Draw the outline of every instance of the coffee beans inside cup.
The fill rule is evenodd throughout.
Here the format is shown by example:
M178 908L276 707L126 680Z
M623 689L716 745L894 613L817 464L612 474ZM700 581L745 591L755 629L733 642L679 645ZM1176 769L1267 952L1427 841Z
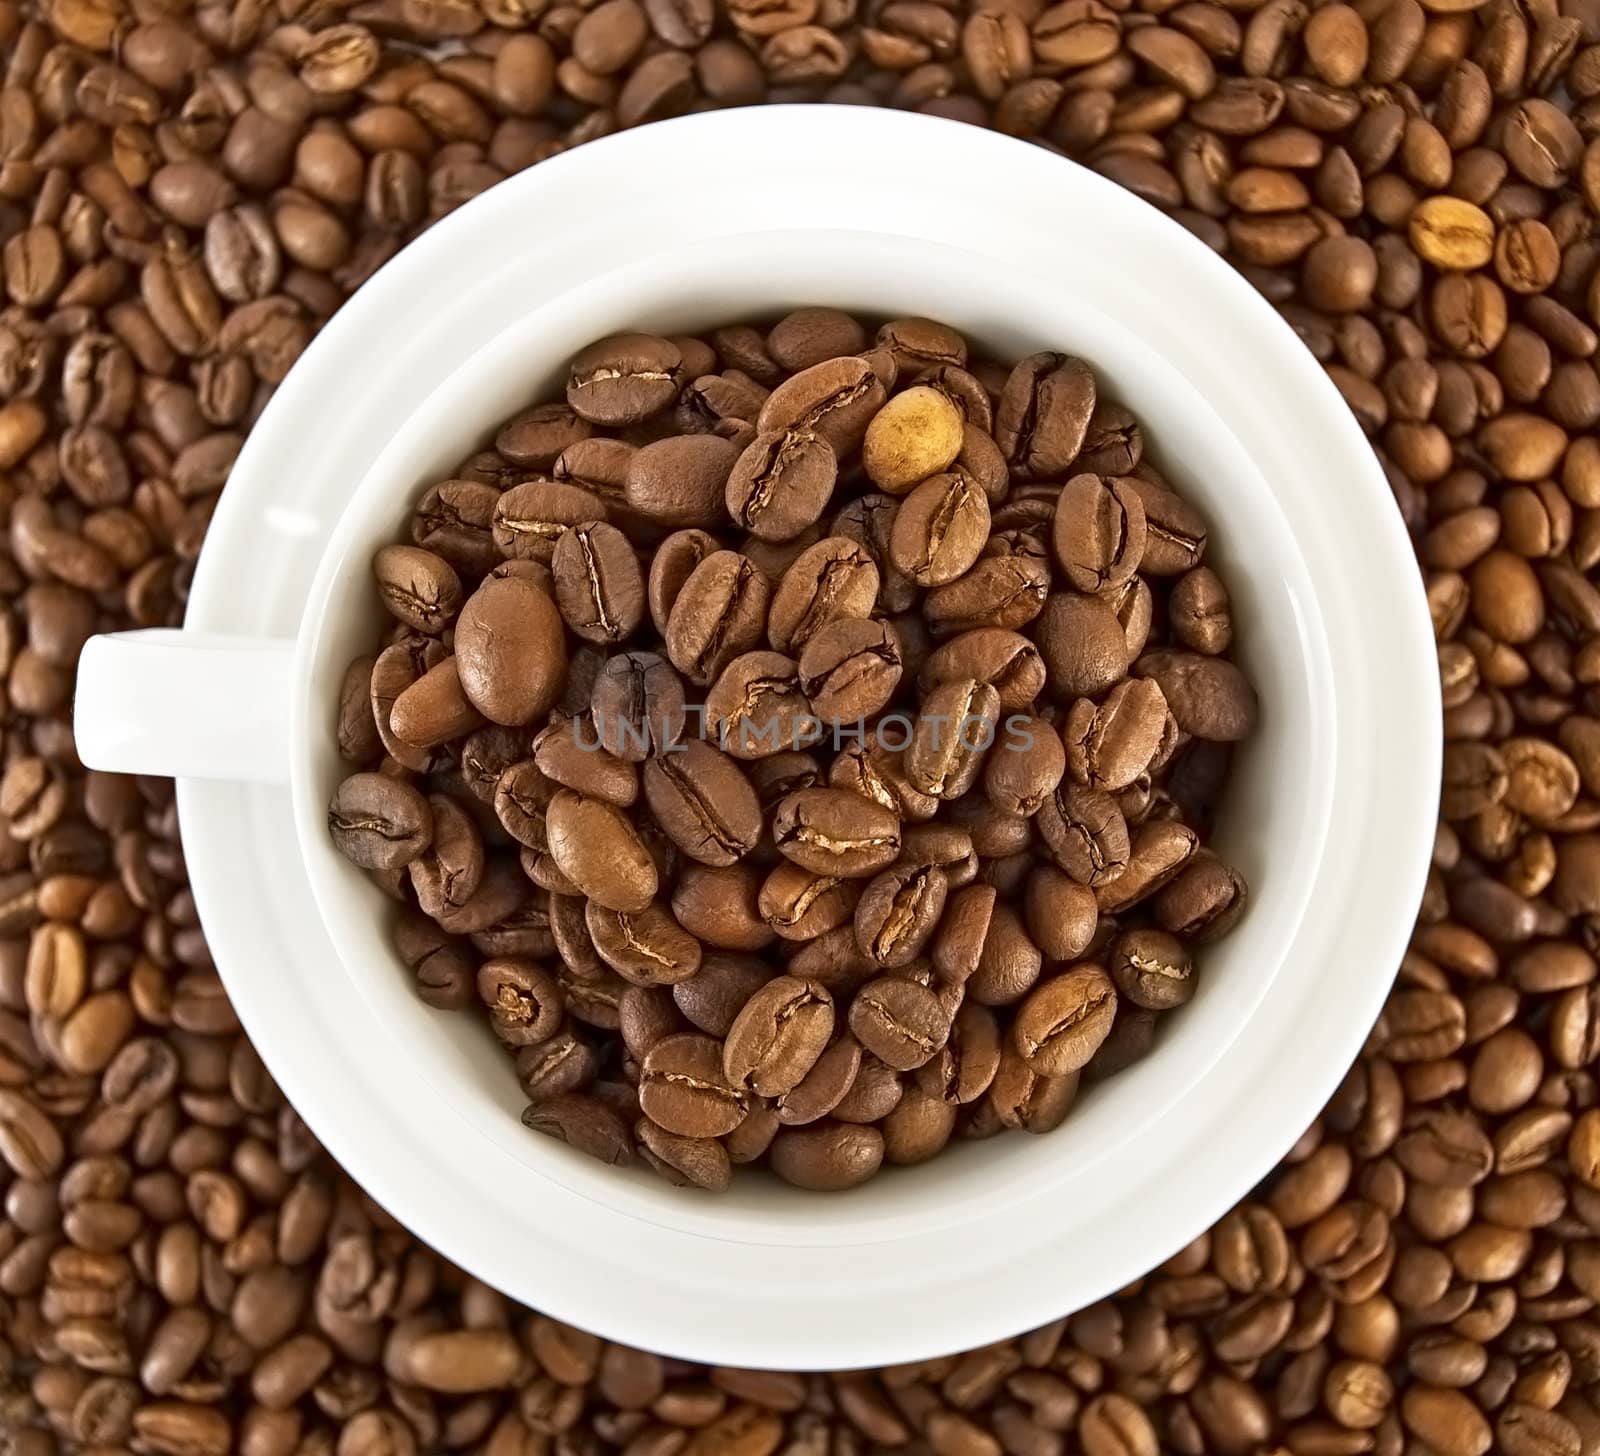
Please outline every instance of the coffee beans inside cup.
M997 363L939 321L899 317L875 329L833 308L804 307L763 330L742 325L679 338L634 332L598 340L571 359L563 398L536 402L417 500L407 538L376 552L372 578L391 628L349 667L334 714L349 773L329 804L329 834L399 904L394 943L429 1005L484 1011L530 1101L523 1122L613 1164L641 1162L676 1184L722 1190L737 1164L760 1164L803 1189L848 1189L890 1164L922 1163L955 1139L1058 1127L1083 1083L1114 1074L1152 1050L1160 1019L1194 996L1207 952L1244 911L1244 879L1207 845L1235 749L1255 728L1257 695L1229 655L1233 634L1226 584L1206 561L1209 524L1147 454L1143 423L1100 391L1091 363L1053 351Z

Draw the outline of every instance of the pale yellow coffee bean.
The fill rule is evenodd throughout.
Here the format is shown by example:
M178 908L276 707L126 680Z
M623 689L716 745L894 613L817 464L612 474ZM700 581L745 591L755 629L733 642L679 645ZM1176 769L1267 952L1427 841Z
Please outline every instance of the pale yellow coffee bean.
M903 494L930 477L946 470L961 450L963 435L963 416L947 396L930 386L915 386L890 399L868 425L863 446L863 467L876 486L890 494Z
M1408 228L1410 241L1418 254L1439 269L1465 271L1485 266L1492 258L1495 240L1495 225L1487 213L1470 202L1450 196L1439 195L1425 199L1411 212Z

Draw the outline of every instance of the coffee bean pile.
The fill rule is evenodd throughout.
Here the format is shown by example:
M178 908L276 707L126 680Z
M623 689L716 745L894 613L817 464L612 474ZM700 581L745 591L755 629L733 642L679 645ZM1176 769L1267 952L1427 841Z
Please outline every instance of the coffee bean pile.
M1600 1000L1594 951L1600 935L1600 596L1600 380L1600 5L1594 0L1365 0L1360 4L993 0L951 8L926 0L609 0L590 8L532 0L359 0L340 11L293 1L0 0L0 502L0 655L6 703L0 789L0 1437L20 1456L124 1448L162 1456L353 1456L460 1449L500 1456L848 1456L882 1447L943 1456L1421 1452L1588 1456L1600 1451ZM81 772L66 713L80 644L96 628L177 622L208 517L240 437L317 326L416 227L519 167L612 129L697 106L816 99L911 106L994 126L1081 159L1190 226L1279 307L1344 392L1385 465L1434 605L1447 710L1447 782L1429 886L1395 992L1344 1087L1274 1174L1211 1231L1119 1297L1012 1342L907 1368L807 1378L705 1369L605 1345L512 1306L412 1241L338 1173L266 1078L233 1019L196 923L168 785Z
M1070 1111L1081 1080L1119 1071L1152 1047L1157 1014L1188 1002L1197 984L1191 944L1226 934L1245 907L1243 877L1201 846L1237 743L1255 726L1256 695L1226 654L1233 636L1226 588L1203 560L1207 525L1145 456L1145 433L1078 358L1039 352L1008 368L973 356L962 334L930 319L890 319L875 334L844 312L812 305L775 322L674 339L634 333L597 341L571 360L565 396L522 412L422 498L405 544L380 547L372 571L392 625L374 653L350 664L338 707L340 751L354 765L328 812L334 842L405 904L397 944L430 1004L482 1006L532 1100L523 1121L613 1164L641 1160L676 1184L723 1190L735 1164L762 1160L784 1180L812 1190L853 1188L890 1164L927 1162L955 1137L1054 1129Z

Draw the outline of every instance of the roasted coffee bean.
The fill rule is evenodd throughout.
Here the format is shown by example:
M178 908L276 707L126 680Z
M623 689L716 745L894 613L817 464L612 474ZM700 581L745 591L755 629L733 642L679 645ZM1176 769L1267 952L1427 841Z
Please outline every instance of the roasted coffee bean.
M491 722L514 726L531 723L556 703L566 682L567 656L561 617L550 597L526 580L513 577L487 580L467 599L455 624L456 663L461 685L469 702Z
M563 1092L541 1097L526 1108L521 1119L525 1126L555 1138L590 1156L613 1166L629 1164L633 1156L632 1138L625 1122L614 1110L594 1096L578 1092Z
M994 687L969 679L939 683L924 698L907 751L905 765L908 778L916 789L937 799L954 800L964 795L976 781L988 753L1011 751L1005 743L995 744L1000 732L1000 696Z
M691 739L646 761L642 777L645 799L658 826L687 857L708 865L730 865L754 848L762 833L762 809L753 787L736 761L702 739Z
M878 875L864 888L853 917L858 946L877 964L889 970L904 967L917 958L937 925L944 909L948 885L943 871L936 866L902 865Z
M1096 593L1128 582L1138 568L1145 550L1146 528L1143 501L1129 481L1082 473L1067 481L1056 501L1051 544L1070 585L1079 592Z
M758 959L749 956L714 954L703 957L699 974L674 985L673 1002L692 1025L712 1036L725 1037L743 1006L770 978L766 966Z
M802 1080L791 1091L775 1098L775 1119L780 1126L800 1126L814 1122L834 1111L855 1082L863 1056L861 1046L850 1037L844 1036L835 1041L815 1062Z
M938 683L971 679L994 687L999 694L1001 710L1015 713L1032 705L1046 685L1046 666L1038 647L1016 632L995 628L976 628L952 638L929 655L918 675L918 686L925 693Z
M514 1048L535 1045L549 1039L559 1027L562 1015L562 993L554 978L532 962L508 958L486 961L478 970L476 980L478 994L489 1010L493 1028L502 1041Z
M1112 977L1120 994L1137 1006L1162 1012L1187 1002L1194 993L1193 960L1182 942L1172 935L1158 930L1134 930L1119 936L1111 944L1109 966Z
M339 785L329 809L329 828L337 848L363 870L390 871L408 865L427 849L433 832L433 815L427 799L411 785L377 772L352 775Z
M936 633L960 633L984 625L1013 630L1026 626L1042 610L1050 584L1050 567L1042 561L1021 555L990 555L979 559L967 573L956 580L930 591L924 600L924 614Z
M833 1032L835 1015L832 997L822 984L782 975L767 982L746 1001L727 1032L722 1051L722 1067L730 1083L739 1088L749 1088L761 1096L776 1097L792 1092L805 1078L824 1051Z
M885 404L885 387L863 358L844 356L816 364L795 374L775 389L763 405L755 424L760 432L798 428L808 430L826 441L841 459L860 447L870 421Z
M570 719L563 723L555 723L538 734L534 741L534 765L551 783L627 808L633 804L638 794L638 774L633 765L610 754L599 745L588 724L579 719Z
M852 1000L849 1015L849 1027L863 1047L886 1065L902 1072L920 1067L945 1046L952 1019L935 992L912 981L882 976L862 987Z
M1164 695L1155 679L1121 681L1099 704L1082 697L1070 708L1062 728L1067 769L1078 783L1113 792L1130 786L1149 769L1169 738L1168 709Z
M988 500L981 487L963 471L931 476L910 492L896 513L888 544L888 556L893 567L918 586L931 589L957 580L976 562L989 536L990 516Z
M1032 1071L1050 1077L1066 1075L1085 1066L1109 1034L1117 1009L1117 992L1109 977L1096 965L1081 965L1041 982L1019 1008L1013 1034L1014 1044Z
M1192 650L1208 654L1226 653L1232 642L1232 622L1229 598L1221 580L1209 567L1201 566L1184 574L1175 584L1169 597L1168 608L1174 633L1182 644Z
M766 632L775 651L800 653L819 628L836 619L868 617L878 595L879 572L865 548L843 536L827 537L804 550L785 573L772 597Z
M504 558L537 561L549 565L557 541L570 527L607 519L609 510L600 496L575 485L544 479L533 479L510 486L500 497L494 509L491 531L495 544Z
M772 591L770 583L746 556L725 549L708 555L695 566L673 599L662 633L671 665L698 687L709 687L733 658L756 647L766 626ZM652 567L652 583L656 581L656 569Z
M558 607L571 632L588 641L608 646L622 641L637 631L644 619L646 605L644 576L631 544L618 528L602 521L568 528L557 541L550 562Z
M1098 697L1127 674L1129 664L1123 627L1105 598L1060 592L1048 598L1035 630L1038 650L1044 660L1051 688L1061 702L1077 697Z
M728 663L706 696L707 729L724 751L741 760L762 758L774 753L803 749L815 738L810 704L801 686L799 666L793 659L776 652L762 651L743 654Z
M1067 759L1061 740L1052 725L1043 719L1014 715L1008 718L993 750L987 757L984 773L984 790L990 802L1003 814L1030 817L1055 791L1066 769Z
M413 748L431 750L470 733L483 725L483 717L468 699L461 683L457 658L447 656L396 697L389 715L389 728L394 737Z
M492 486L476 481L448 479L430 487L412 520L412 536L417 545L439 555L461 572L476 576L487 574L501 559L492 534L494 511L500 495Z
M772 830L775 845L783 856L807 871L846 879L870 876L891 865L901 851L899 818L881 805L842 789L806 788L781 800L773 813Z
M1197 654L1161 651L1144 654L1133 667L1140 676L1153 679L1160 688L1167 705L1180 730L1211 741L1234 741L1251 733L1257 720L1256 695L1242 673L1225 659Z
M549 850L557 866L579 891L606 908L627 913L642 911L654 897L659 881L657 868L632 822L614 805L562 789L552 798L545 818Z
M1127 869L1131 850L1128 826L1114 799L1107 793L1064 781L1053 795L1040 806L1035 821L1056 863L1080 884L1096 888L1114 883Z
M1003 1050L987 1099L1000 1125L1038 1134L1051 1132L1062 1123L1076 1100L1081 1073L1071 1072L1055 1078L1033 1070L1014 1046L1006 1045Z
M701 967L702 948L697 940L683 929L665 907L655 902L636 912L627 913L609 909L591 898L585 910L589 936L599 957L622 977L636 985L670 985L692 978Z
M565 396L573 412L593 425L622 426L635 424L675 401L682 376L682 357L676 346L667 339L645 334L622 334L593 343L572 358Z
M785 1128L778 1133L768 1154L773 1171L786 1182L807 1190L834 1191L855 1187L871 1178L880 1169L884 1154L884 1139L877 1127L823 1120L803 1127Z
M833 492L838 474L838 460L829 442L806 430L788 429L757 435L736 461L726 486L726 509L734 522L764 541L779 542L791 540L821 517Z
M431 917L459 910L477 893L486 865L484 846L472 816L452 798L436 793L427 799L432 818L432 834L427 848L408 865L409 877L420 908Z
M894 695L902 675L902 661L898 634L888 622L863 618L841 618L824 625L808 638L798 660L801 689L809 701L810 710L824 725L867 721L887 706Z
M420 631L432 634L440 633L454 618L462 603L461 584L456 572L444 558L421 548L395 545L382 547L374 556L373 567L380 598L389 611L400 621Z
M658 1040L642 1060L639 1088L640 1108L651 1121L666 1131L683 1137L714 1138L730 1133L745 1117L746 1103L738 1091L724 1078L722 1048L714 1038L685 1032Z
M627 505L641 516L664 525L702 527L721 523L728 481L740 450L733 442L715 435L688 435L657 440L640 448L630 459L623 493Z
M675 746L683 736L686 719L686 700L683 684L666 660L652 652L623 652L607 659L591 691L590 710L598 745L614 757L630 763L640 763Z
M1147 575L1161 577L1182 574L1196 567L1204 553L1208 537L1205 522L1198 512L1170 488L1144 476L1132 476L1126 482L1142 501L1146 520L1145 549L1140 561L1140 570Z
M1013 367L1001 392L995 414L995 438L1012 468L1025 478L1041 479L1066 472L1081 451L1098 396L1094 376L1083 360L1049 352L1031 355Z
M773 869L761 886L758 902L762 918L775 934L787 940L808 941L851 920L860 890L860 882L806 869L797 864L785 861Z

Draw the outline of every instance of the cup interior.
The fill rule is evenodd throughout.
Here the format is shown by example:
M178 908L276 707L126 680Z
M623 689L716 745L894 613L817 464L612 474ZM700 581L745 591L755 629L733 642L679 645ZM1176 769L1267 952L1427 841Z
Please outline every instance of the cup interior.
M786 1247L861 1244L948 1226L1050 1188L1069 1199L1072 1185L1158 1120L1181 1117L1184 1098L1249 1027L1253 1013L1276 979L1310 974L1285 956L1317 878L1333 801L1332 741L1338 714L1331 660L1313 582L1274 490L1209 402L1206 379L1185 377L1164 358L1159 327L1128 327L1094 307L1091 280L1008 270L960 249L885 233L791 229L658 248L649 260L617 269L506 322L504 329L439 386L376 455L329 542L303 618L296 671L292 776L297 833L319 909L341 962L325 974L348 976L407 1057L394 1071L396 1118L414 1096L451 1108L487 1163L536 1175L612 1210L693 1236ZM1063 1127L1043 1139L1014 1135L955 1145L926 1167L888 1170L858 1190L825 1198L798 1192L765 1175L743 1176L720 1198L672 1188L647 1171L606 1168L519 1124L525 1098L482 1016L434 1011L419 1002L389 941L393 904L331 848L325 807L344 772L333 730L343 668L374 642L384 619L370 586L369 558L379 545L403 538L416 500L521 407L561 393L566 359L591 340L627 328L686 333L738 321L770 319L803 304L828 304L879 317L918 313L946 320L1001 360L1047 348L1082 355L1095 369L1103 390L1140 416L1150 457L1211 522L1209 554L1232 594L1237 656L1261 696L1261 729L1237 755L1214 845L1245 873L1252 902L1233 934L1203 951L1196 997L1163 1023L1152 1055L1108 1081L1086 1088Z

